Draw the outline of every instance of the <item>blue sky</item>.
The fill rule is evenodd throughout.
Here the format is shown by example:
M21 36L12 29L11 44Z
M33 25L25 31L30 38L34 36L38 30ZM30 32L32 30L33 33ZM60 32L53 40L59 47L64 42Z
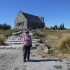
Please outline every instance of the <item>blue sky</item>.
M14 27L14 22L18 14L18 13L20 10L24 12L38 16L44 16L44 21L46 26L50 27L55 25L59 25L58 26L63 23L64 23L64 24L66 28L70 28L70 0L0 0L0 24L6 23L11 25L13 29Z

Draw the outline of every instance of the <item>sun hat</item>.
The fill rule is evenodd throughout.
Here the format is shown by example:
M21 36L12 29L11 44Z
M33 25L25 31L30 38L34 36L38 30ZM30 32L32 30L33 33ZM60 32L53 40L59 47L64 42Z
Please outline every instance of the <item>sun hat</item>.
M29 30L24 31L27 33L29 33Z

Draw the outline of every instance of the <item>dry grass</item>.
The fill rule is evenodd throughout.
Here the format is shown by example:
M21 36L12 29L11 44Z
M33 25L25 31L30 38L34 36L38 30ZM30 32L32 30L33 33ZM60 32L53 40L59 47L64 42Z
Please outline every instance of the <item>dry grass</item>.
M59 42L60 42L61 38L65 37L66 35L66 37L70 35L70 31L64 30L40 30L46 34L46 35L43 39L43 41L47 44L52 47L56 47ZM68 37L68 39L69 39L69 38Z
M55 67L57 69L62 69L62 66L58 65L60 66L52 66Z
M42 28L45 30L52 30L50 28L46 26L47 27Z
M57 45L57 49L59 49L62 53L66 53L70 54L70 34L65 34L59 41Z
M66 36L68 35L64 36L65 37L61 38L57 45L59 47L62 49L66 48L64 49L70 49L70 35Z
M15 70L19 70L19 68L17 67L15 68L13 69Z
M68 58L66 59L70 58L70 54L69 56L70 52L70 29L69 31L65 30L40 30L46 34L46 35L43 39L43 40L46 44L50 46L53 51L51 54L46 54L43 50L39 50L39 54L46 57L56 57L61 59L62 58ZM57 48L57 46L58 46L58 47Z
M57 55L53 53L47 54L49 53L46 53L42 50L38 50L38 54L42 56L44 59L44 57L53 58L51 57L55 58Z
M7 30L0 30L0 44L1 46L4 42L4 40L14 32L17 32L21 30L18 29L11 29Z
M68 54L64 54L59 51L55 50L53 51L55 52L50 53L46 53L42 50L38 50L38 54L42 56L42 57L49 58L59 58L59 61L63 59L69 59L70 57L70 55ZM57 51L57 52L56 53L56 51Z
M52 34L48 35L47 35L45 39L45 43L51 47L55 47L58 42L58 37L55 35L50 35ZM56 44L55 45L55 43L56 43Z
M2 35L0 35L0 45L4 44L5 37Z
M0 30L0 34L4 35L6 37L10 36L13 32L17 32L21 30L18 29L11 29L7 30Z

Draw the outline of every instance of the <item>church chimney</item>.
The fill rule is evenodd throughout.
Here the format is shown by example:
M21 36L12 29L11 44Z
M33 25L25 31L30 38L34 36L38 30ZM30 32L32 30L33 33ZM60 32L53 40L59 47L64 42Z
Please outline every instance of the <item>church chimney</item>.
M44 17L39 17L42 22L44 23Z

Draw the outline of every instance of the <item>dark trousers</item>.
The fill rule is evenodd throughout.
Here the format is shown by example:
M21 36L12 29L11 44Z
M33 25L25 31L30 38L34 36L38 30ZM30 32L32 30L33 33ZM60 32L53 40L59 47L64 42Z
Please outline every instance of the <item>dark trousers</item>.
M24 60L26 60L26 56L29 61L30 56L30 51L31 45L25 46L25 44L23 48Z

